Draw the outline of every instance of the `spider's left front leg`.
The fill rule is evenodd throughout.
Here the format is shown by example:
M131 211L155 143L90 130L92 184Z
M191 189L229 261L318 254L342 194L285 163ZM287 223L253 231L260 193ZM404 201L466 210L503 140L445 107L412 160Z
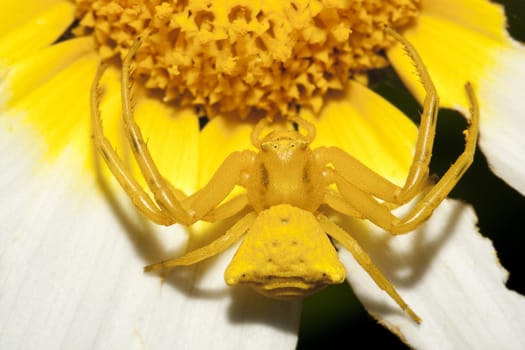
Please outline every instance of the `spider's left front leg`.
M392 200L385 199L396 204L403 204L415 197L426 184L429 174L429 166L431 158L436 129L439 106L439 98L436 89L428 71L417 51L409 41L394 30L387 27L384 31L392 36L404 46L406 52L413 62L426 94L423 104L423 110L421 114L415 150L411 166L403 187L397 190Z
M406 39L390 28L385 28L386 32L391 35L403 45L414 64L426 92L414 153L407 177L403 186L399 186L391 182L372 170L344 151L336 147L321 147L316 150L316 157L323 164L331 163L347 180L363 191L371 194L387 202L399 205L406 203L416 196L427 183L430 163L435 135L439 102L437 92L428 72L422 60L413 46Z
M405 233L415 229L423 222L429 218L432 213L450 192L468 168L472 162L476 146L479 126L479 109L472 85L468 83L465 87L471 106L470 126L466 131L466 143L464 151L442 177L405 216L399 218L392 214L387 206L376 199L377 191L370 182L366 187L360 180L363 174L359 175L343 175L334 163L334 169L326 168L324 174L327 183L335 183L342 197L347 201L350 206L369 220L393 234ZM380 193L384 188L390 188L380 180L377 184ZM365 170L364 174L373 174L361 164L357 169ZM379 181L379 177L373 176L370 177Z

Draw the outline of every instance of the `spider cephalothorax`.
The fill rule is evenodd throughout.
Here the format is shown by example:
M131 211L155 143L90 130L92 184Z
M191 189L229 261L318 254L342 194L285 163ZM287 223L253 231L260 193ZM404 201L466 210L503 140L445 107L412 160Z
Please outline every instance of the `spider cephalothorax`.
M300 126L307 127L309 131L306 136L295 130L275 130L266 135L263 139L259 141L259 135L268 124L266 120L259 122L252 133L252 142L260 151L254 154L253 164L249 164L246 174L246 181L242 185L246 188L249 204L258 212L276 205L286 203L313 212L323 203L325 188L324 180L322 175L323 167L317 159L315 153L310 149L309 145L315 136L313 126L301 119L293 117L289 120L297 122Z
M230 285L241 283L250 284L261 293L272 297L285 298L307 295L329 284L340 283L345 279L345 271L329 238L338 242L349 251L379 286L389 294L417 323L421 319L409 308L388 280L371 261L355 239L318 210L322 204L348 216L367 220L393 234L405 233L415 229L428 218L459 180L472 161L478 133L478 108L472 86L467 83L466 90L472 105L470 125L468 129L465 150L439 181L429 191L423 191L427 183L438 109L437 93L424 65L412 45L395 32L385 29L405 46L418 71L427 94L425 101L413 160L404 186L398 186L379 175L339 148L333 147L309 148L315 136L315 128L305 120L295 117L288 118L297 128L273 129L270 121L262 120L254 128L251 139L257 151L247 150L234 152L227 157L206 185L193 195L187 196L170 185L159 172L143 139L139 126L135 123L130 105L129 74L132 59L141 41L136 41L122 66L122 96L124 124L131 148L154 198L150 197L138 184L104 136L98 113L98 85L104 68L99 69L92 89L92 121L94 142L112 172L138 209L153 222L164 225L179 223L189 225L199 220L218 221L232 216L247 208L252 209L218 239L183 256L148 266L144 270L149 271L194 264L221 252L243 238L241 245L225 272L225 280ZM389 209L406 203L421 193L422 197L406 215L397 218ZM245 192L231 199L225 200L235 186L245 187ZM266 129L272 130L261 137Z

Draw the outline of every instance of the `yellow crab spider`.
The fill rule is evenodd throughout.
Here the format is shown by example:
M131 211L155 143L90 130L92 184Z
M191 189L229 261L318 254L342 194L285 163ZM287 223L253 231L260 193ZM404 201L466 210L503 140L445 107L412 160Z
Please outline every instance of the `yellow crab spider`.
M133 117L129 77L133 58L140 43L138 39L131 48L122 65L122 102L125 131L135 158L152 193L152 197L141 187L116 153L103 133L98 107L100 96L98 85L105 66L100 67L93 83L91 99L93 138L96 147L114 176L142 214L157 224L170 225L177 223L189 225L199 220L216 221L231 217L246 208L252 209L215 241L182 256L145 267L145 272L194 264L222 252L243 238L242 242L225 273L225 280L228 285L248 284L264 295L279 298L299 297L312 293L330 284L342 283L345 278L345 270L329 237L338 242L350 252L376 283L416 322L422 321L399 295L393 286L374 264L355 239L319 211L321 204L345 215L367 220L395 235L413 230L426 220L456 184L472 162L478 135L478 105L471 85L466 83L466 91L471 104L471 118L466 134L465 150L437 183L429 191L423 191L427 184L438 109L438 96L428 73L419 55L408 41L392 30L385 30L403 44L417 69L426 93L413 160L404 185L400 187L379 175L337 147L320 147L312 150L309 146L316 135L314 126L299 117L289 117L290 122L297 123L298 129L275 129L263 134L272 125L264 118L253 128L251 140L257 151L246 150L231 153L219 167L206 186L189 197L172 186L159 172ZM389 209L406 203L422 192L421 198L406 215L398 218ZM246 190L232 199L224 201L237 184ZM328 189L333 184L337 190Z

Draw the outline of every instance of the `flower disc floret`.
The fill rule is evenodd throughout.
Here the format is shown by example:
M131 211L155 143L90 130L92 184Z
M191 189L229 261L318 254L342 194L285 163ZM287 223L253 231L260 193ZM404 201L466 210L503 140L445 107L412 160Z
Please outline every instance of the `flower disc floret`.
M380 51L392 44L392 39L385 36L382 29L385 24L397 29L413 21L417 15L420 0L377 0L243 1L235 0L150 1L76 0L79 23L76 34L93 34L103 58L124 57L136 37L144 33L148 33L136 59L136 73L145 78L146 87L162 91L165 100L203 107L209 116L231 114L244 117L255 110L269 115L284 114L297 105L307 106L317 110L321 107L323 97L329 89L341 89L346 83L349 75L384 66L386 62Z

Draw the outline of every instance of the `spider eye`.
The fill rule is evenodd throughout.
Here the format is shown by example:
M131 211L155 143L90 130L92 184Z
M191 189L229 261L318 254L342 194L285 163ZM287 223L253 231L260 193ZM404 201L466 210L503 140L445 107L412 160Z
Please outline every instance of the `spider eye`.
M273 147L274 149L278 149L278 145L276 144L274 144Z

